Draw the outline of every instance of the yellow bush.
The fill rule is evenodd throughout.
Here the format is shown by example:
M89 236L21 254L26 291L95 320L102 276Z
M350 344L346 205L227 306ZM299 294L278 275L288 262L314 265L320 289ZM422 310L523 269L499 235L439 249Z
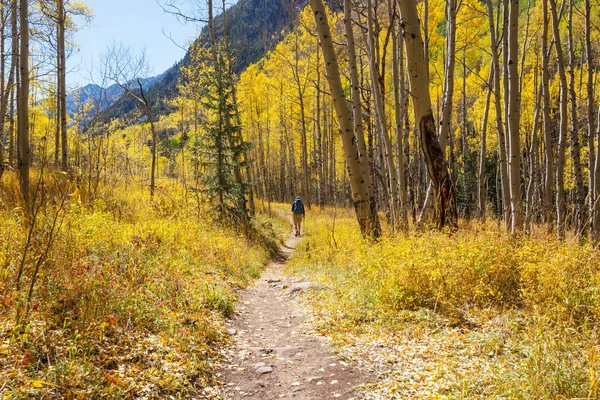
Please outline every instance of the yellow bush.
M145 193L130 189L121 191L115 199L97 200L91 208L80 203L75 195L70 198L63 214L62 224L49 254L42 266L33 294L29 324L22 330L15 330L14 323L19 293L15 292L14 280L27 234L27 223L20 218L20 213L9 207L0 208L0 319L0 379L11 396L40 396L52 393L67 397L123 396L144 395L159 398L175 393L188 397L198 396L198 388L206 385L211 377L211 361L216 354L215 343L224 341L223 320L234 312L235 288L243 287L257 277L270 255L266 245L275 239L275 233L257 222L256 230L263 242L251 242L236 229L216 225L208 211L186 210L176 192L163 194L151 203ZM31 250L33 259L39 254L42 243L35 242ZM26 265L23 283L30 284L31 266Z
M381 329L390 336L399 331L421 332L420 324L424 319L435 325L424 330L434 332L444 328L474 329L484 342L495 343L498 339L493 331L482 328L497 324L496 318L507 317L510 328L501 334L503 346L511 348L511 353L502 356L503 368L511 373L497 374L493 379L477 375L472 381L463 377L463 388L454 388L477 398L495 395L524 398L577 397L588 396L593 385L596 398L599 363L594 353L600 336L595 327L600 320L599 270L600 254L591 244L574 241L562 242L553 237L537 232L530 237L511 238L494 220L484 224L475 222L460 224L464 227L455 232L411 232L394 236L387 233L380 240L373 242L362 238L353 212L348 209L327 209L320 211L313 209L307 217L306 233L290 263L290 272L321 283L329 289L312 293L316 313L320 328L343 340L350 333ZM481 384L482 379L489 380L485 387Z

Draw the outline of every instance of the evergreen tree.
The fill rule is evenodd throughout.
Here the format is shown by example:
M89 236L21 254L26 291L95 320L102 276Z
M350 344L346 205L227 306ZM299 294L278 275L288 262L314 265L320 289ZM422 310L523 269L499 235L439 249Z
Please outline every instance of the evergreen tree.
M244 167L242 154L249 150L250 144L242 140L241 127L236 116L238 112L233 96L235 82L229 73L225 50L223 44L218 44L216 50L216 64L209 56L206 63L207 68L202 69L201 90L201 103L205 111L200 120L200 125L203 131L198 144L202 155L201 162L203 188L210 198L221 220L229 219L247 221L248 217L245 195L247 183L237 183L233 173L236 167Z

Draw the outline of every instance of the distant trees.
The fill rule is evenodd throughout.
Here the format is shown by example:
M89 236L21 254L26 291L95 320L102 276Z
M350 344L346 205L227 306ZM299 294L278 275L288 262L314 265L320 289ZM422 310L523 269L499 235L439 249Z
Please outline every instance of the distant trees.
M111 51L102 60L108 75L139 105L144 116L134 138L113 138L112 133L123 128L119 119L101 125L73 126L67 123L65 64L75 15L86 15L76 1L56 0L25 4L20 0L0 3L0 43L4 56L0 58L0 178L7 167L21 170L22 197L26 198L29 166L40 163L43 145L56 152L56 166L75 178L83 169L96 171L88 189L103 179L120 156L130 176L149 175L151 197L155 193L165 155L170 153L168 177L187 174L193 158L201 180L192 187L222 209L240 209L243 216L251 215L254 195L265 202L288 201L300 192L307 202L321 207L344 203L355 207L363 235L377 237L381 232L379 209L392 230L398 233L418 224L420 214L425 225L456 226L459 217L499 217L513 235L533 233L540 224L562 239L574 231L580 239L600 237L600 159L596 52L600 52L596 17L598 6L589 2L568 2L560 6L553 0L530 2L524 7L515 0L478 2L473 0L416 2L391 0L343 1L343 10L329 11L321 1L314 0L303 10L287 7L294 23L271 53L237 76L239 40L232 40L229 31L238 32L239 9L215 17L214 8L225 9L225 4L204 0L203 13L186 19L208 23L204 36L195 42L181 69L180 98L170 101L168 109L178 108L177 116L160 114L142 79L148 74L142 58L125 49ZM170 151L158 152L160 143L169 143ZM270 15L279 6L263 5ZM182 153L181 161L172 153L179 147ZM183 177L182 188L192 189ZM177 120L177 129L166 129ZM55 133L54 144L46 139Z
M416 223L421 212L428 222L427 187L438 185L438 192L434 194L437 225L453 225L459 215L466 217L493 215L503 219L511 234L531 233L539 222L563 238L571 228L582 238L600 230L598 138L595 52L599 49L594 40L600 33L593 25L595 5L585 3L578 14L577 3L560 6L551 0L519 6L518 1L452 2L429 0L416 15L412 10L422 6L408 2L373 0L360 2L347 0L343 12L320 12L330 25L330 34L308 20L303 11L299 23L277 49L240 76L241 119L249 136L261 140L252 153L263 168L256 170L256 180L269 183L261 186L260 193L266 197L283 200L291 197L306 175L311 176L310 196L322 199L319 203L339 203L356 193L354 177L341 172L352 164L347 158L351 153L367 172L360 181L372 193L374 204L379 204L394 228ZM283 58L294 60L293 37L306 49L331 40L340 73L341 94L317 84L331 78L331 57L305 49L298 63L304 68L302 76L315 84L307 86L301 105L291 91L295 76L280 65ZM349 138L357 148L356 153L336 152L336 142L345 150L344 139L329 136L331 129L336 130L343 104L349 104L353 131ZM335 46L342 41L341 32L346 36L346 47ZM421 122L430 110L429 125ZM250 89L251 82L261 82L260 87ZM306 135L302 134L302 126L310 127ZM303 150L306 146L308 157L305 164ZM460 102L454 101L460 89ZM423 136L428 127L434 131ZM274 105L267 100L278 98Z
M107 54L101 56L104 73L109 79L123 89L123 91L137 102L141 107L146 115L150 127L151 139L150 197L153 198L155 193L158 138L155 125L155 116L153 105L146 96L142 79L148 76L149 70L145 52L137 54L129 47L116 43L109 49Z

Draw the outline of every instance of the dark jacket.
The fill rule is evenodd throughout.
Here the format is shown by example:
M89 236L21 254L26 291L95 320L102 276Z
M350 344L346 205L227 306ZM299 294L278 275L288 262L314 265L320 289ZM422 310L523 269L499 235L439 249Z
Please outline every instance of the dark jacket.
M292 205L292 211L294 214L298 214L305 215L305 211L304 206L300 197L297 197Z

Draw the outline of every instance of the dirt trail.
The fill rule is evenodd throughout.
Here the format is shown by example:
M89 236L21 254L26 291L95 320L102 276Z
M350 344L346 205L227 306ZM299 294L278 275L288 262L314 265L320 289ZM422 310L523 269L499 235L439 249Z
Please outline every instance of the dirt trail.
M223 383L222 396L226 399L259 399L264 400L284 398L307 399L359 399L354 387L366 381L367 375L350 363L342 360L332 351L325 338L311 333L310 318L299 302L300 293L314 285L306 282L300 283L285 276L283 272L284 267L299 239L291 236L281 251L281 255L269 265L262 278L256 282L254 287L242 293L238 315L231 322L228 332L234 336L235 345L227 350L227 361L219 376Z

